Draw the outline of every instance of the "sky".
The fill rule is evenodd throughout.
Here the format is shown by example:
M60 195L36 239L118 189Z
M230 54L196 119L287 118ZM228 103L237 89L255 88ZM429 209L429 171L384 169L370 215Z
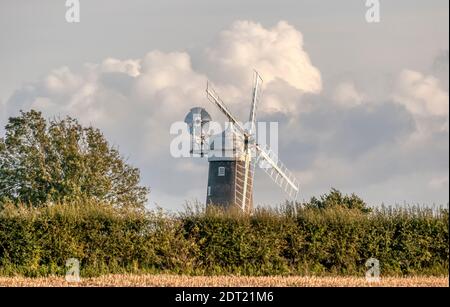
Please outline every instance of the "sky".
M380 23L368 23L366 19L367 6L364 0L333 1L329 0L279 1L210 1L80 0L80 23L67 23L65 0L1 0L0 8L0 136L9 116L17 116L19 110L38 109L47 117L69 115L101 129L112 145L116 146L129 162L141 170L142 183L150 187L149 206L157 205L170 210L180 209L186 201L205 201L208 166L207 160L187 158L175 159L170 154L170 124L183 119L193 106L205 107L216 121L224 119L205 97L206 80L211 80L231 110L243 121L248 117L253 69L259 70L264 80L263 93L257 116L260 121L279 121L279 157L301 182L300 201L326 193L333 187L347 193L356 193L372 205L395 204L447 205L449 197L449 31L448 0L414 0L380 1ZM257 169L255 183L255 204L272 205L283 201L285 196L263 171Z

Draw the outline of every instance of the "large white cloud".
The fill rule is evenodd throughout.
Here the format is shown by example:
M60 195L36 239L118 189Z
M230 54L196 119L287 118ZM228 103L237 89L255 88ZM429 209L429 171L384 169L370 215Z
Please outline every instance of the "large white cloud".
M235 84L248 84L249 68L253 68L259 71L267 83L277 79L283 80L292 86L306 93L319 93L322 88L321 75L318 69L312 64L308 55L303 48L303 35L287 22L281 21L271 29L266 29L260 24L248 21L237 21L232 24L231 28L223 31L214 46L207 50L207 58L219 76L224 76Z

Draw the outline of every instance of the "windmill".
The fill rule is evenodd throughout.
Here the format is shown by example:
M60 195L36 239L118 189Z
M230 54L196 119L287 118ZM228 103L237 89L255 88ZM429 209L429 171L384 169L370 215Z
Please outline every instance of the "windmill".
M257 106L261 96L262 77L255 70L254 75L254 81L248 125L243 126L229 110L208 81L206 89L206 95L209 101L216 105L228 120L228 126L221 134L216 135L208 148L204 149L204 141L205 137L201 131L200 135L201 145L197 150L201 152L201 157L207 151L209 166L207 197L206 201L207 205L217 205L229 208L236 206L244 212L251 212L253 207L253 193L254 171L257 164L268 174L270 178L288 194L291 199L296 199L299 191L299 185L295 177L281 162L269 147L257 143L256 136L256 116ZM193 108L185 120L191 128L191 134L193 133L192 128L196 126L202 127L204 123L208 123L212 119L203 108Z

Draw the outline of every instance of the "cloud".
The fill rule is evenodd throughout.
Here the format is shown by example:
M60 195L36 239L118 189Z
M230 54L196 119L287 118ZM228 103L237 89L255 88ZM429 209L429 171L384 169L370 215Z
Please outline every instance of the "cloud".
M118 73L124 73L132 77L137 77L140 73L140 61L138 60L131 60L131 59L123 61L116 59L112 58L108 58L103 61L101 65L101 69L103 72Z
M365 98L363 94L358 91L354 83L350 81L345 81L337 85L333 93L334 99L338 104L344 107L349 107L349 108L357 106L361 104Z
M169 112L186 112L179 109L180 105L188 105L193 101L198 101L204 99L204 91L206 76L194 71L191 66L190 57L187 53L174 52L172 53L163 53L159 51L154 51L147 54L142 61L142 68L139 76L137 77L134 89L138 99L145 100L157 101L158 109L160 113Z
M44 85L43 83L45 89L49 95L64 95L76 92L82 84L84 80L82 77L71 72L68 67L63 67L54 70L45 78Z
M408 102L422 105L434 99L439 103L444 103L439 96L449 96L440 86L440 82L426 82L437 78L418 72L414 72L424 84L425 90L408 92L404 87L394 86L394 92L387 86L377 95L386 97L385 100L376 100L366 92L357 89L354 82L346 76L330 92L327 88L319 95L306 95L299 97L303 106L307 106L304 113L283 115L277 114L267 115L265 119L278 120L286 124L280 126L281 157L291 169L295 171L302 185L302 196L306 197L323 193L332 186L350 193L357 192L366 195L376 203L387 202L392 204L404 201L445 204L448 200L448 187L441 183L446 181L435 179L448 177L448 113L425 108L425 112L419 113L405 104L406 100L401 101L392 99L408 95ZM395 80L405 79L403 72L395 76ZM414 189L414 193L409 193L408 189ZM270 183L265 182L267 190Z
M436 177L430 180L429 184L431 188L436 189L440 189L444 187L448 187L449 183L449 176L447 175L448 176Z
M428 116L432 115L437 116L448 116L449 112L449 93L442 89L440 81L435 77L430 75L426 76L419 72L411 70L403 70L400 74L396 82L395 92L393 96L393 100L403 105L412 113L419 116Z
M229 29L222 31L214 47L207 50L206 55L210 63L214 64L214 77L219 79L224 77L235 84L249 84L249 67L258 70L262 75L266 83L279 79L285 81L291 86L306 93L319 93L322 88L321 74L317 68L313 66L309 57L303 48L303 35L287 22L281 21L271 29L266 29L260 24L248 21L236 21Z
M434 60L432 66L431 71L432 75L436 76L440 80L442 85L447 92L448 92L449 88L449 50L445 50L440 52L439 53Z

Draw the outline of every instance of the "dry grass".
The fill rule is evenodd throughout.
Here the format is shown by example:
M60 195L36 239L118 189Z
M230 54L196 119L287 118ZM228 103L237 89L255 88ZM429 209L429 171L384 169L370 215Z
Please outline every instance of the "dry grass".
M247 277L225 276L199 277L171 275L106 275L100 277L83 279L78 283L69 283L62 277L31 278L17 277L0 277L0 286L8 286L19 287L23 286L42 287L65 286L134 286L161 287L169 286L194 287L212 287L217 286L234 287L283 287L287 286L304 287L381 287L449 287L449 277L390 277L382 278L380 282L372 283L367 282L365 278L353 277L302 277L298 276L282 277L278 276L270 277Z

